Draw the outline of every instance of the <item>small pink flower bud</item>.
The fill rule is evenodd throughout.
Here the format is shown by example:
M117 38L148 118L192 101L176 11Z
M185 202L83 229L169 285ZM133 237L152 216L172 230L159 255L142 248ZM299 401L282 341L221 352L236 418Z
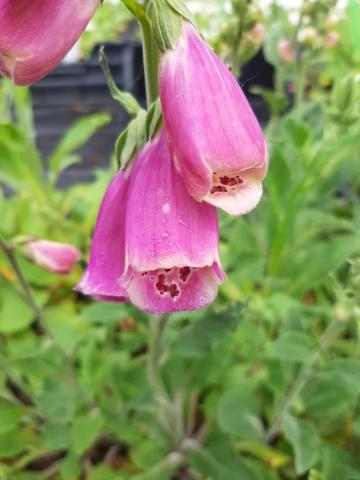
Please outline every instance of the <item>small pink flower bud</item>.
M259 22L257 22L253 27L252 29L247 32L246 37L248 39L254 44L259 45L263 43L265 33L265 29L263 24Z
M51 272L62 274L69 274L81 256L80 251L72 245L63 243L39 239L41 240L32 240L23 245L24 251L28 258L40 267Z
M277 50L279 58L286 63L289 63L294 62L295 58L295 54L294 49L292 44L289 40L285 39L281 39L278 43L277 46Z
M333 48L338 44L340 40L340 36L338 32L332 31L326 34L324 38L324 47L329 50Z
M60 61L75 43L93 15L101 0L0 0L0 71L18 85L27 85L39 80L55 68Z
M268 163L267 145L261 128L249 104L236 79L220 59L208 46L191 24L183 22L182 33L175 48L166 52L160 61L160 97L166 133L175 164L182 177L188 191L198 202L205 201L234 215L244 214L254 209L262 197L262 181L266 175Z

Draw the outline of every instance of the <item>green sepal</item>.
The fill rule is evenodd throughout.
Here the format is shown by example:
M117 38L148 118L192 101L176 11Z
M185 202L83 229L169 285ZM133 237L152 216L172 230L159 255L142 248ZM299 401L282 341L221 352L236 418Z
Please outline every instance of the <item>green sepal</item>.
M153 32L156 44L161 52L164 52L169 49L174 49L181 32L182 17L171 5L167 0L153 0L150 5L148 13L152 24Z
M115 148L116 161L120 170L125 169L129 164L135 155L143 148L146 143L152 139L160 127L161 125L162 118L161 114L160 101L158 100L152 104L147 112L142 109L138 112L137 116L132 120L124 131L120 135L117 140Z
M104 46L101 46L99 53L99 60L105 76L107 81L108 87L111 95L124 109L129 115L134 116L138 114L141 108L136 99L128 92L124 92L119 89L116 84L111 74L110 70L104 50Z
M195 25L195 19L194 17L183 2L182 0L167 0L167 3L181 16L186 20L191 23Z

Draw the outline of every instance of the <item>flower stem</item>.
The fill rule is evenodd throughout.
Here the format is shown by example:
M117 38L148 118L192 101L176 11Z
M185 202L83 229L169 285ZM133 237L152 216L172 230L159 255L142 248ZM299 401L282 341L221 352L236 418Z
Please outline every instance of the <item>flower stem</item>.
M154 40L152 31L152 27L148 18L144 17L141 22L143 50L144 69L147 105L148 107L156 100L159 94L158 83L158 66L160 55Z
M282 426L283 420L304 386L312 372L314 366L317 362L323 350L327 348L334 338L337 332L340 323L338 320L334 320L327 328L319 340L319 349L310 356L308 358L302 365L300 369L297 377L280 407L274 421L270 427L265 437L265 442L270 443L279 432Z
M149 107L157 98L159 94L158 85L158 65L160 57L160 53L154 40L152 25L147 15L147 9L150 1L146 0L143 5L139 4L136 0L122 0L125 5L137 19L140 24L142 32L143 55L147 106Z
M148 374L149 382L159 409L159 416L160 422L170 437L173 450L177 451L185 437L183 407L183 395L181 389L177 392L174 399L170 398L162 380L161 369L161 362L164 352L164 335L169 318L168 314L151 319L148 359Z
M83 401L90 406L92 406L91 402L87 394L83 389L78 380L76 372L72 361L56 340L49 328L48 328L46 320L42 310L36 302L32 293L30 285L23 274L15 256L13 245L5 240L1 235L0 238L0 249L4 254L13 270L19 282L23 295L25 301L33 311L42 329L48 336L52 340L53 344L58 351L64 362L68 367L71 373L73 383Z

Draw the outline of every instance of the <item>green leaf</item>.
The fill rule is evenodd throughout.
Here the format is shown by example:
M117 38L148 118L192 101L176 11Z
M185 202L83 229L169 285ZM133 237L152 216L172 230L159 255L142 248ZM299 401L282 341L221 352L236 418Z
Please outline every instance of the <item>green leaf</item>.
M40 396L36 400L36 402L39 407L45 414L53 419L58 419L59 421L66 422L72 419L76 405L76 396L72 389L64 383L62 383L58 380L52 379L47 379L44 386L44 390Z
M16 190L22 189L25 183L32 191L36 195L37 199L44 199L44 192L42 182L42 165L38 153L29 144L27 139L19 129L9 124L0 124L0 179Z
M302 362L306 360L310 356L315 352L311 347L311 343L308 336L304 333L296 331L287 331L282 334L273 344L270 356L277 358L283 361L292 362Z
M289 116L283 123L284 130L284 134L291 140L295 147L299 148L303 147L307 140L309 139L310 133L309 127L304 123L297 120Z
M56 423L46 423L42 431L41 440L44 447L50 450L59 450L67 448L69 443L69 428L67 425Z
M28 438L30 437L20 430L16 430L0 435L0 458L5 458L17 455L26 449L26 445L30 445L29 444L33 438Z
M80 458L70 451L67 456L65 458L62 464L61 471L62 476L62 480L78 480L81 472L81 462Z
M323 375L310 381L305 387L302 393L302 397L305 404L306 411L314 417L333 417L337 415L341 415L346 414L354 408L356 401L358 389L355 389L353 382L342 374L334 374Z
M232 389L224 393L224 394L220 399L218 409L218 421L221 428L226 432L234 434L248 440L257 440L261 438L262 434L262 426L257 414L256 402L255 402L253 397L248 393L238 389Z
M115 151L117 161L119 169L124 169L132 159L143 147L147 142L153 138L161 124L161 110L159 100L158 100L152 104L147 112L140 110L137 115L129 124L125 130L121 133L116 142Z
M80 147L89 140L90 137L99 129L110 122L111 118L109 114L105 113L96 113L98 114L89 115L76 121L69 129L62 138L49 158L49 167L52 174L55 179L61 171L61 169L68 163L64 159L64 157L69 157L69 155Z
M117 86L111 74L107 60L104 50L104 46L101 46L99 53L100 64L101 64L111 95L124 109L128 114L134 116L138 114L141 108L136 100L130 93L121 91Z
M100 432L103 425L103 420L102 416L98 415L94 416L87 415L85 416L76 417L72 426L71 433L71 440L74 452L78 455L82 455L92 444Z
M107 465L103 464L101 464L97 466L92 468L89 473L87 477L87 480L122 480L124 477L120 474L118 470L115 471Z
M225 305L219 308L211 308L203 315L188 325L175 339L171 348L185 357L201 357L211 350L214 344L228 335L235 331L238 326L242 315L242 311L245 305L239 302L233 302Z
M320 446L320 441L315 425L308 421L297 419L289 415L286 415L283 422L283 428L286 439L290 442L293 448L295 456L295 466L297 474L302 474L311 468L318 458Z
M359 237L352 235L338 235L325 241L313 243L296 252L287 266L289 268L288 275L293 279L290 288L290 292L301 292L308 290L317 286L326 278L328 274L334 271L352 255L356 252L360 251L360 246Z
M21 418L24 413L24 409L21 407L4 401L0 401L0 435L6 433L15 429L19 423Z
M355 418L353 426L354 432L357 437L360 437L360 415L359 415Z
M32 310L14 289L10 287L2 285L1 284L0 298L0 333L7 334L13 334L25 330L32 322L34 318L34 314Z

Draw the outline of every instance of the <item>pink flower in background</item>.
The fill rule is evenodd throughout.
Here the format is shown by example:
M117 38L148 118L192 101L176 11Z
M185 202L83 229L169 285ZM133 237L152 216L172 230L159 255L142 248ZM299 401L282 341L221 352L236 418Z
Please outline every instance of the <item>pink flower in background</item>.
M277 52L280 59L286 63L290 63L295 61L295 52L292 44L289 40L285 39L282 39L278 42L277 47Z
M62 274L70 273L73 268L81 256L80 250L69 244L62 243L46 240L33 240L28 242L24 246L24 252L29 258L31 260L40 267L51 272Z
M160 65L160 97L167 138L174 157L175 166L181 174L188 191L197 201L205 201L223 209L230 214L239 215L251 211L258 203L262 195L262 182L267 172L268 156L265 138L257 120L235 77L207 45L192 25L184 21L182 33L174 50L168 50L162 58Z
M0 71L18 85L27 85L39 80L55 68L61 60L75 43L93 15L101 0L0 0Z
M338 44L340 40L340 36L338 32L334 31L331 31L327 33L324 38L324 46L326 49L330 49L334 48Z
M216 297L218 285L224 281L225 277L220 265L218 249L218 226L216 209L208 204L196 202L186 191L181 176L176 172L163 132L156 138L142 151L138 157L130 177L129 192L127 202L125 245L126 270L120 280L120 284L127 292L132 303L144 310L156 313L161 313L199 309L211 303Z
M265 33L265 28L263 24L259 22L258 22L246 33L246 38L256 45L258 45L262 44L264 39Z
M92 241L89 263L85 273L83 277L75 289L83 294L90 295L99 300L108 301L126 301L128 297L126 291L120 287L118 280L124 271L125 254L124 245L127 184L126 174L122 172L118 172L113 178L105 194L101 204Z

